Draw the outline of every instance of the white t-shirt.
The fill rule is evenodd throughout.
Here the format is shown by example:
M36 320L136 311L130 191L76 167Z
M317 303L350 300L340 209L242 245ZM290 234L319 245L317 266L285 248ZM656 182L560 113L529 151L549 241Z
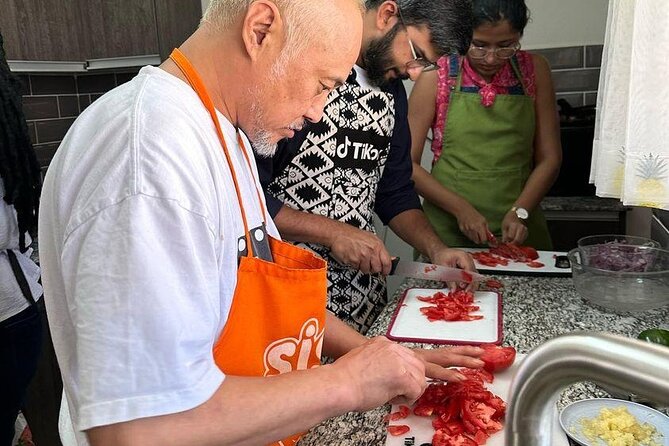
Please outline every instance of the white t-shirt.
M30 258L33 249L29 249L24 253L20 253L18 223L15 209L2 198L5 194L4 184L0 178L0 322L8 319L26 309L30 305L22 292L9 262L7 250L11 248L16 256L31 291L33 299L38 300L42 294L42 288L39 282L40 272L39 268ZM30 246L31 240L30 235L25 234L25 244Z
M207 401L225 378L213 361L212 348L226 322L236 284L238 238L245 233L231 175L211 119L192 87L160 69L145 66L135 79L98 99L75 122L59 148L46 176L41 202L39 237L47 310L74 427L78 431L113 423L189 410ZM252 175L239 147L234 127L219 112L219 117L237 174L250 228L261 225L256 168L247 138L243 137L254 170ZM267 215L269 233L278 238L278 232ZM83 435L79 434L79 444L86 444Z

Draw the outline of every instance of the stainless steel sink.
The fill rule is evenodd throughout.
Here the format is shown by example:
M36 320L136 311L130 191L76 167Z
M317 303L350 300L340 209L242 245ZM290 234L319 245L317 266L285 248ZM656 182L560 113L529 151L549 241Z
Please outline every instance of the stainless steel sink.
M521 364L513 379L507 414L505 442L507 446L550 446L554 407L557 394L568 385L582 381L590 381L607 386L625 390L661 404L669 405L669 348L611 334L581 332L557 337L534 349Z

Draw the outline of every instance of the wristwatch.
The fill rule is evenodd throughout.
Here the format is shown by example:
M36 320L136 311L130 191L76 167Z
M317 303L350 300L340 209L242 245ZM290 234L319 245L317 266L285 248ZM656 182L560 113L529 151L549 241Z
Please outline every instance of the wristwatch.
M522 220L527 220L529 216L529 213L525 208L514 206L510 210L515 213L518 218Z

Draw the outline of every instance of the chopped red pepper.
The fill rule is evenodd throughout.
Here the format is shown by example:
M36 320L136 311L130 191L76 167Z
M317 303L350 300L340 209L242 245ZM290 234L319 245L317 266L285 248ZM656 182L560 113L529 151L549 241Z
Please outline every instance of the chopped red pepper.
M447 294L441 291L437 291L433 296L417 296L418 300L435 305L436 306L428 306L420 308L421 313L425 315L431 323L440 320L447 321L469 321L482 319L483 316L470 314L479 310L479 306L473 305L474 299L474 293L470 291L462 290L451 291Z
M390 435L395 436L400 436L405 434L410 431L410 427L406 425L391 425L387 426L387 431L388 431Z
M403 419L407 417L410 413L410 409L409 407L404 405L400 405L398 411L389 414L386 421L395 421Z
M533 268L539 268L545 266L541 263L536 261L539 257L537 250L532 247L526 246L521 246L508 243L502 243L495 246L491 246L488 251L481 251L472 253L473 258L480 264L486 266L495 267L499 265L505 266L509 265L509 261L524 263Z
M504 416L506 405L502 399L485 388L485 382L492 382L493 375L483 370L460 369L459 371L469 379L461 382L435 383L429 385L414 407L414 415L432 417L432 424L435 430L432 442L432 446L475 445L485 444L490 435L502 429L502 420Z

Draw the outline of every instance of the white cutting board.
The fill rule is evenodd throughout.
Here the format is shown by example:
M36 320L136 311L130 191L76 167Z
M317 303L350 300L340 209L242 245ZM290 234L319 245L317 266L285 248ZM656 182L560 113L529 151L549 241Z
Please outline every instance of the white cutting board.
M385 445L388 446L403 446L409 442L405 443L405 439L409 439L414 436L414 444L417 446L427 443L431 443L435 431L431 423L433 418L429 417L421 417L415 416L412 412L406 419L391 422L392 425L407 425L412 428L408 433L402 436L395 437L388 434ZM508 369L495 375L494 382L486 385L489 390L503 399L508 404L511 381L514 374L517 369L519 364L526 355L522 354L517 354L514 364ZM553 427L552 446L569 446L566 435L559 425L558 418L557 407L554 414ZM504 442L505 428L494 434L487 441L486 446L504 446ZM391 413L399 410L398 406L392 405ZM505 427L507 422L505 419L503 423Z
M430 296L440 291L448 294L449 289L429 289L411 288L406 291L403 297L399 302L387 333L387 337L392 340L406 342L420 342L436 344L467 344L500 343L502 339L502 323L501 298L499 293L476 291L473 303L481 308L472 315L484 315L483 319L470 321L438 321L430 322L427 317L420 312L420 308L432 305L418 300L417 296Z
M566 256L566 252L546 251L538 251L539 257L536 261L543 263L545 267L537 268L528 267L525 263L514 262L510 260L507 266L500 265L493 267L480 264L475 259L475 266L479 272L489 272L502 274L507 273L519 275L536 275L561 276L570 277L572 272L571 268L557 268L555 265L555 256ZM487 248L457 248L467 252L475 252L488 251Z

